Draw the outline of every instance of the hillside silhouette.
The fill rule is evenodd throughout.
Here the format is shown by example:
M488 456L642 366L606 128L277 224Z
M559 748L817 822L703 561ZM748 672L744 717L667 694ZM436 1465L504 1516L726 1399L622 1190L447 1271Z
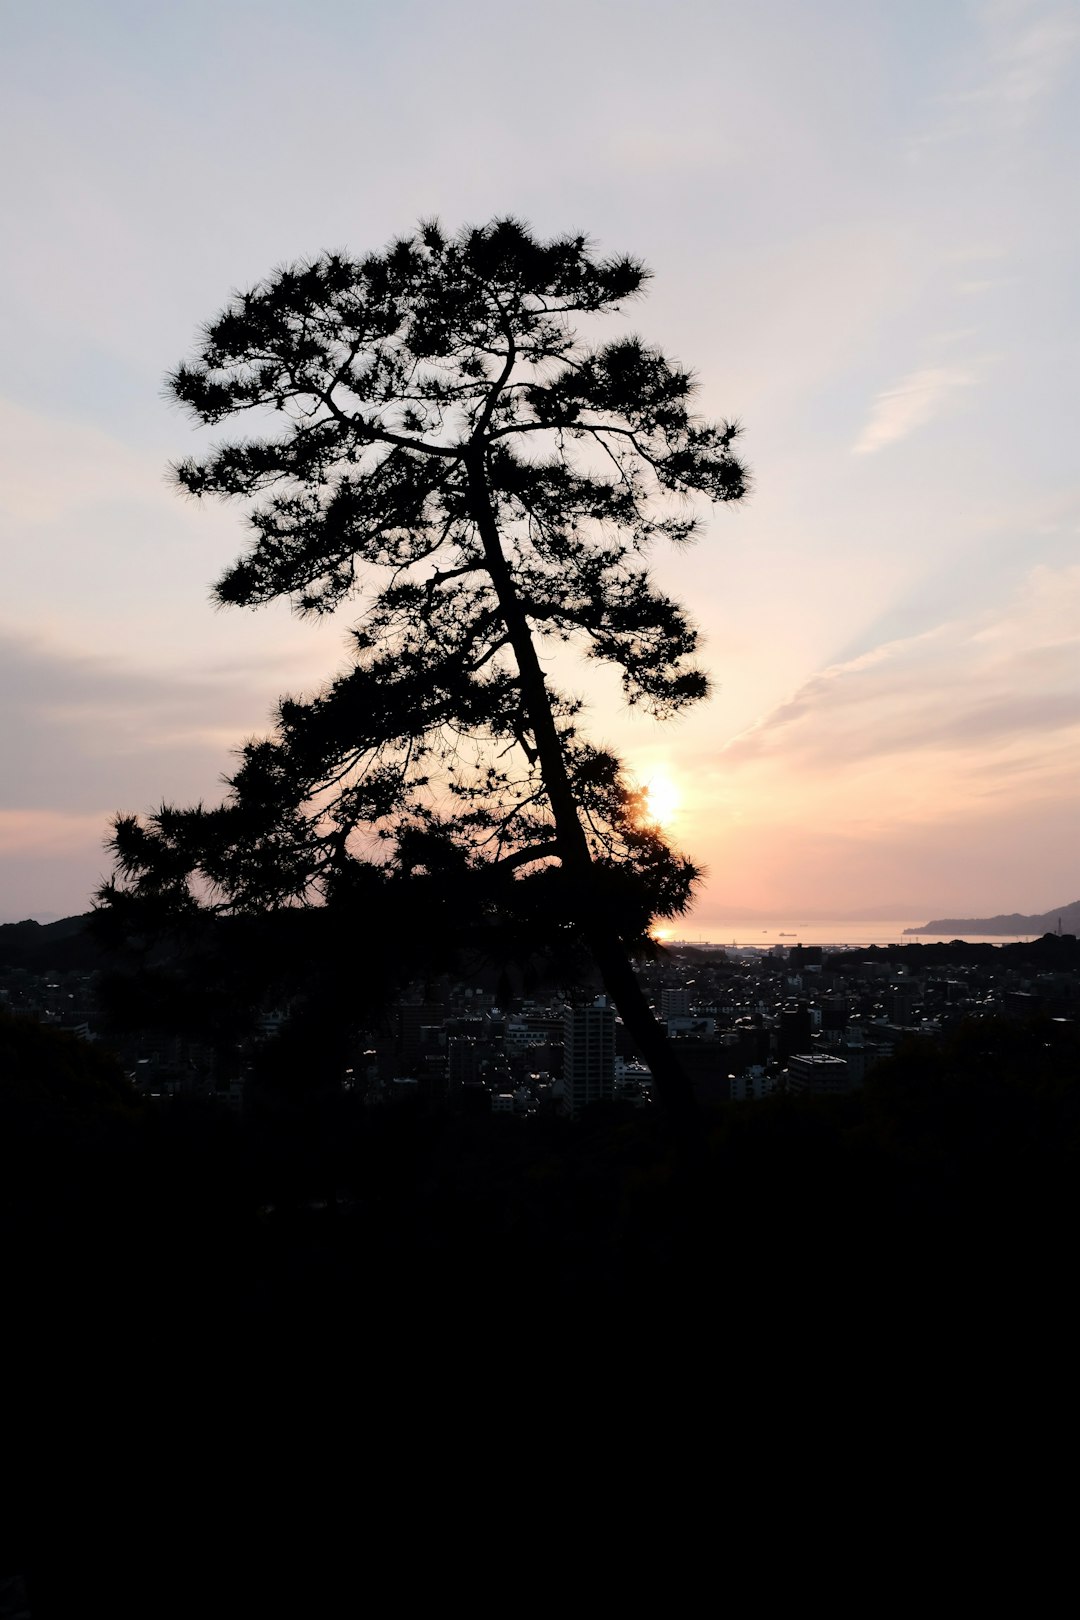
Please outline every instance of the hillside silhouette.
M928 934L979 934L988 936L1031 935L1056 932L1059 927L1062 933L1080 934L1080 899L1039 914L1002 914L981 918L949 918L933 920L919 928L904 929L905 935Z

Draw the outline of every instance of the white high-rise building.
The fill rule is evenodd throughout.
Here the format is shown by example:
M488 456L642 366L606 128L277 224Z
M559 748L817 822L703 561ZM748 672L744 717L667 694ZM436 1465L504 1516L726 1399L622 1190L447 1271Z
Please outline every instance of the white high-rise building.
M665 1020L678 1017L689 1018L691 1009L691 999L689 990L685 988L666 988L661 991L661 1017Z
M563 1020L564 1108L573 1118L590 1103L610 1099L614 1096L615 1013L605 998L600 996L592 1005L566 1007Z

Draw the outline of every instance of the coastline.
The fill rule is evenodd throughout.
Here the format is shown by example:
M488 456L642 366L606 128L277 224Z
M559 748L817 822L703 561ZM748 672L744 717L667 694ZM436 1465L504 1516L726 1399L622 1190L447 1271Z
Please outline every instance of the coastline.
M708 948L771 950L776 947L790 948L798 945L837 949L855 949L865 947L948 943L955 939L970 944L1000 945L1029 942L1041 936L1037 933L1020 935L948 934L904 931L922 928L919 919L885 919L860 922L837 920L802 924L798 920L765 925L736 917L725 922L720 921L700 931L665 940L664 944Z

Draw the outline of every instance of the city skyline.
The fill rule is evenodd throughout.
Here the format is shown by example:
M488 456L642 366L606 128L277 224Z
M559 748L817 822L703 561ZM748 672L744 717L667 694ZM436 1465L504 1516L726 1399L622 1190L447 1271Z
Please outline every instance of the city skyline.
M4 179L20 249L6 262L1 502L8 576L0 632L5 692L3 800L0 804L0 919L81 911L110 863L100 846L113 812L215 797L236 745L265 728L279 693L318 685L340 656L349 614L315 627L278 610L214 613L208 586L241 547L240 513L184 504L165 486L165 463L190 451L196 436L162 397L162 378L229 293L282 262L343 244L360 253L435 212L450 226L514 212L545 233L581 227L608 251L641 254L656 278L626 323L697 370L704 414L739 417L756 488L745 509L717 510L694 550L654 556L656 578L699 617L717 695L668 727L636 719L593 665L578 669L594 735L615 745L643 780L666 784L664 825L708 872L697 908L675 932L710 934L729 915L864 914L886 899L909 917L1045 910L1080 893L1075 824L1080 707L1080 503L1069 424L1076 414L1075 88L1080 22L1072 5L891 6L677 6L664 12L669 62L656 67L657 6L547 5L539 31L519 12L469 1L461 30L437 6L313 5L196 5L147 23L135 6L49 4L11 19L4 118L23 158ZM470 96L474 77L513 94Z

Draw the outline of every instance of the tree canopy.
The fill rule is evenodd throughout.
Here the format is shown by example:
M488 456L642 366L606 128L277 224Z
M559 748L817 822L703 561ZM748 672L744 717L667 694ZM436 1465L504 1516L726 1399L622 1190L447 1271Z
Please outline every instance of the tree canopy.
M696 874L691 862L668 847L612 752L592 745L581 729L582 699L553 685L540 657L563 643L619 669L626 699L664 718L707 695L693 622L651 577L647 555L658 540L685 544L699 531L701 503L738 500L747 488L733 424L698 419L692 375L632 334L592 342L595 317L619 311L642 291L649 274L634 258L601 258L582 235L540 241L512 218L447 236L435 221L361 260L339 252L280 270L229 304L170 378L171 391L201 425L237 421L240 434L174 469L182 490L247 501L251 544L215 586L220 604L252 606L287 597L301 614L324 614L358 601L349 666L316 695L282 698L273 735L246 743L223 804L117 818L114 842L120 880L105 896L237 912L343 901L395 876L447 877L491 916L509 915L528 893L540 913L585 937L619 1009L643 1041L625 950L656 917L684 909Z

